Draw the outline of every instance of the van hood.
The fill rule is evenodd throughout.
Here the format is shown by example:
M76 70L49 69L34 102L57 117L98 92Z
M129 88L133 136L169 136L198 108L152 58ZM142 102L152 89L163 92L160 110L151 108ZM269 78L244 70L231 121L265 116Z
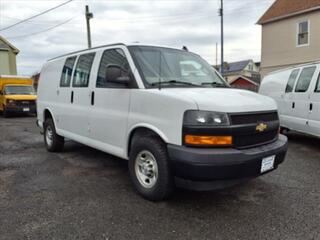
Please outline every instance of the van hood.
M5 99L8 100L36 100L37 98L37 96L35 95L5 95Z
M265 111L276 110L277 108L276 102L272 99L268 97L246 90L235 89L231 88L166 88L160 90L165 94L177 96L184 99L192 99L197 105L199 110L214 111L231 113L242 112Z

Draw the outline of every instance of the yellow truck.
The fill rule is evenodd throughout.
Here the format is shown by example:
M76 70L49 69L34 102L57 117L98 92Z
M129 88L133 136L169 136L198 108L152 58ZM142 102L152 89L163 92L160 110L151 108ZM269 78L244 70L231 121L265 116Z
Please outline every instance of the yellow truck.
M3 113L4 117L6 117L11 113L31 113L36 114L36 101L37 97L33 87L33 80L27 77L10 75L0 75L0 109Z

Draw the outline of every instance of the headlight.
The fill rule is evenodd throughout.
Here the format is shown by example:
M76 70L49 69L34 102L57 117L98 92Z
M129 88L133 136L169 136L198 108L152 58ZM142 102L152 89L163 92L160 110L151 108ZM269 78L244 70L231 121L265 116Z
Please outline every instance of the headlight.
M15 100L9 99L7 100L7 104L15 104Z
M229 118L227 114L225 113L216 112L204 111L193 110L189 110L185 112L183 122L184 125L207 126L223 126L230 125Z

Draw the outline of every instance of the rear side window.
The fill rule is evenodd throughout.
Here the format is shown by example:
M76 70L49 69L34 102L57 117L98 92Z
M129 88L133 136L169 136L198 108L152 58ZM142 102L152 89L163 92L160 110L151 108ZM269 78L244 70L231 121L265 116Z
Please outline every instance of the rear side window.
M315 91L316 92L320 93L320 72L318 77L316 86Z
M89 54L84 54L80 56L77 63L76 68L74 72L73 83L73 87L88 87L90 74L91 69L95 54L96 53L87 53Z
M118 87L120 87L119 84L115 83L108 82L108 80L106 77L106 71L108 66L111 65L117 65L121 67L124 71L129 73L130 69L129 65L124 52L122 49L111 49L104 51L104 52L102 56L99 69L98 74L96 85L97 88Z
M299 72L299 69L296 69L292 71L289 77L289 78L286 88L285 92L288 93L293 91L293 89L297 76Z
M303 69L299 77L295 90L295 92L306 92L308 89L312 78L316 69L316 67L314 66L312 67L307 67Z
M68 87L70 86L71 76L72 78L72 73L74 65L76 58L76 56L72 57L70 57L66 59L62 72L61 78L60 81L60 87Z

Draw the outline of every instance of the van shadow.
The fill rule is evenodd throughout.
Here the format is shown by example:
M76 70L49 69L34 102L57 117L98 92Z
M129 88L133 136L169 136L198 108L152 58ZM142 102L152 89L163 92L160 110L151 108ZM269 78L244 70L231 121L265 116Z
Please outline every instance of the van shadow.
M320 138L313 136L308 135L292 131L289 132L285 134L288 138L289 144L291 143L304 145L313 149L316 149L316 151L319 151L320 142Z
M266 182L263 179L257 178L228 188L212 191L207 191L203 192L193 191L181 189L177 189L172 199L168 200L168 204L173 207L178 208L186 208L194 206L202 210L215 208L216 209L226 208L231 210L233 206L235 207L240 205L238 204L260 205L264 204L270 196L270 193L275 190L275 186Z
M172 208L187 208L195 205L202 209L222 206L226 206L226 204L236 205L243 202L246 203L258 203L265 200L274 186L270 185L263 180L258 178L229 188L214 191L200 192L187 190L176 188L173 196L169 200L165 201L166 205ZM71 141L66 141L64 152L63 151L64 158L76 168L79 167L89 169L86 173L97 175L97 177L106 177L110 176L110 172L116 173L116 176L112 175L113 179L120 178L115 180L115 184L120 182L128 191L125 195L130 198L132 194L136 194L134 198L138 201L146 201L141 197L139 196L133 191L129 176L128 165L128 161L78 143Z
M128 161L124 159L117 157L96 149L90 147L70 140L67 140L64 147L63 154L68 161L72 164L79 166L83 162L89 163L89 168L103 168L114 167L126 171L128 170ZM85 168L88 164L84 164Z
M2 112L0 112L0 117L4 118L4 119L8 119L23 118L36 118L36 114L22 113L13 113L9 114L6 118L4 116Z

